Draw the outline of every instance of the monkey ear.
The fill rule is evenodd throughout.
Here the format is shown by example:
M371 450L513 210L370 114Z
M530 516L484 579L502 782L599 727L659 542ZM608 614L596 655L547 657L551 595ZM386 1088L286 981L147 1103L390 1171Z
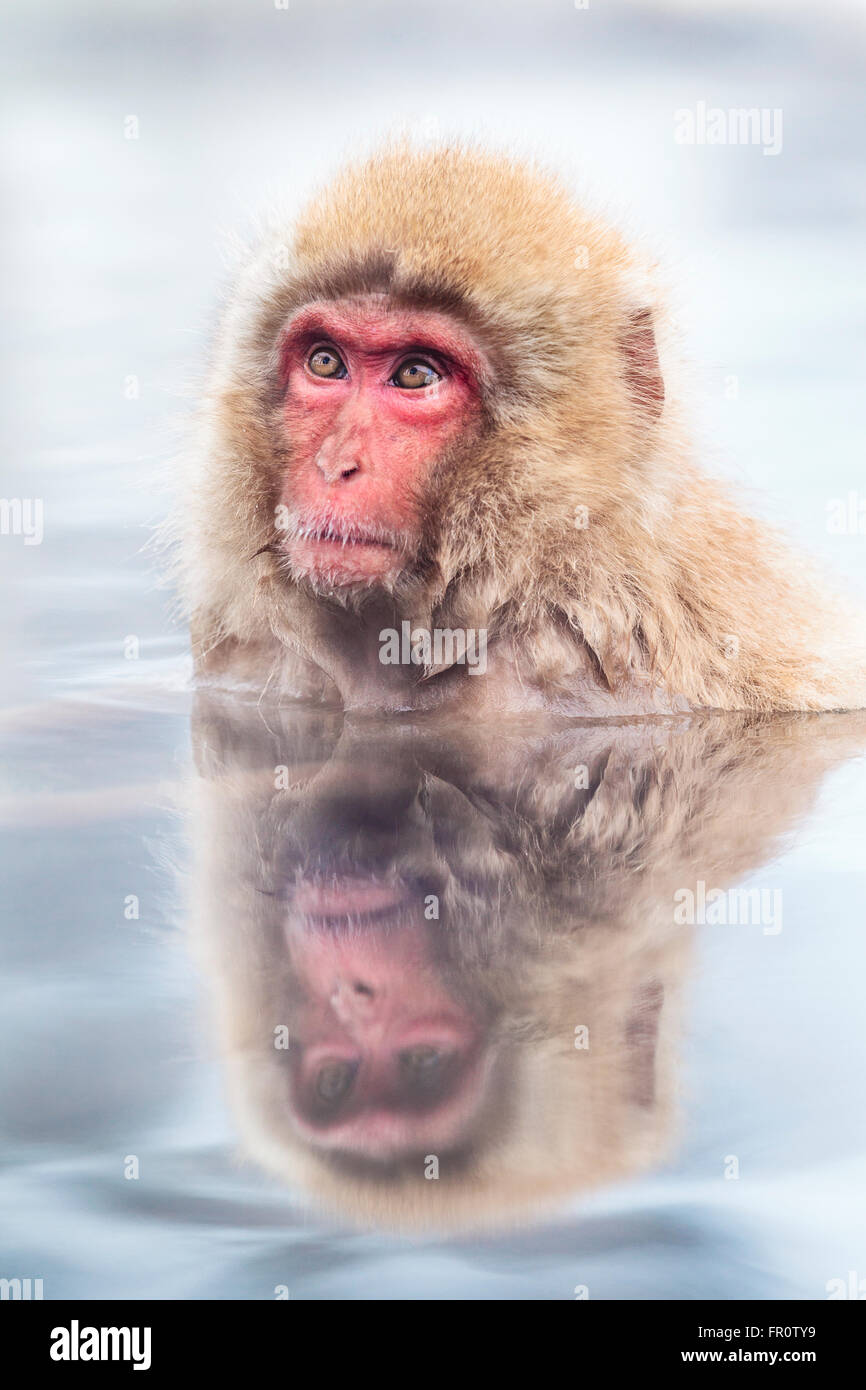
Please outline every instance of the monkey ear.
M626 378L630 392L642 413L651 423L659 418L664 403L665 389L659 363L651 310L645 307L631 315L622 338L622 346L626 367Z

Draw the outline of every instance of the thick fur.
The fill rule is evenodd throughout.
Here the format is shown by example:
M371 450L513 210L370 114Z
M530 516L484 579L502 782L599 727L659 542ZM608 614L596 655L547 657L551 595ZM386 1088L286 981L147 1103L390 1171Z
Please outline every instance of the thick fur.
M182 521L181 579L200 667L243 646L272 665L277 643L298 648L317 666L315 606L328 603L293 583L274 551L274 505L290 453L277 440L279 331L295 308L322 297L381 293L399 303L445 307L469 326L491 362L489 379L481 382L485 425L481 440L439 472L429 503L428 561L420 581L393 596L399 612L437 627L484 627L520 686L561 707L592 712L688 708L811 711L866 704L866 666L852 639L854 625L771 529L741 514L721 485L698 472L692 460L667 362L666 323L646 267L607 225L577 208L549 174L464 147L418 152L398 146L346 172L314 201L292 229L274 226L242 273L226 307L195 443ZM667 388L661 409L649 325L653 325Z
M190 929L211 993L215 1029L245 1153L323 1206L363 1225L458 1228L507 1223L656 1163L670 1147L676 1123L682 1009L687 1000L694 927L676 924L675 894L700 880L722 889L781 852L797 820L809 810L824 774L864 749L865 716L699 714L656 720L580 721L543 733L494 721L443 736L432 721L357 720L324 710L258 706L199 691L193 733L199 775L188 795L194 845ZM395 874L414 885L414 913L429 891L440 896L440 918L431 925L441 977L485 1029L490 1061L485 1103L458 1148L410 1146L398 1161L386 1146L375 1162L312 1143L299 1128L288 1081L289 1053L274 1048L274 1026L294 1028L299 995L284 931L292 910L286 887L323 871L386 880ZM425 1155L441 1159L439 1181L425 1181ZM575 1050L575 1025L590 1027L590 1050ZM708 927L710 932L762 933L755 925ZM274 768L286 769L285 791L275 789Z

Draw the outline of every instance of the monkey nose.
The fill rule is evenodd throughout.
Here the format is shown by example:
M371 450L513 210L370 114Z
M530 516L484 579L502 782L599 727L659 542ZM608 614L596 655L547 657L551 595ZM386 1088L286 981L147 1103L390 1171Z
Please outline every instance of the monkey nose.
M378 1003L377 990L364 981L356 980L340 980L335 983L330 996L330 1004L335 1014L345 1026L371 1018L375 1014Z
M360 471L360 464L358 460L350 456L343 456L339 458L330 458L319 455L316 461L318 469L328 483L336 483L346 480L356 473Z

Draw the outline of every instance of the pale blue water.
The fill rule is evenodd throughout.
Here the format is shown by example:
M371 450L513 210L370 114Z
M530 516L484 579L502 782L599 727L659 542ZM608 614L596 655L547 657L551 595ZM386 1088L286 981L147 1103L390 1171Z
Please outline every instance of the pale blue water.
M345 853L347 821L361 828L351 859L356 874L422 860L396 819L366 848L372 813L400 780L389 772L365 805L354 772L329 791L324 814L314 789L293 798L275 831L267 727L234 709L225 781L182 784L190 763L187 700L176 694L138 698L128 694L70 705L16 735L10 757L17 790L7 803L4 1055L4 1269L45 1281L46 1297L271 1297L277 1284L308 1298L567 1298L584 1283L593 1297L824 1297L827 1282L863 1265L863 1063L863 763L848 760L838 720L814 721L779 766L770 754L775 723L748 749L722 739L746 777L690 765L695 733L657 733L655 758L645 765L634 729L559 734L543 757L545 792L600 738L609 770L625 746L627 765L674 768L662 811L638 816L626 859L609 819L586 857L570 858L548 819L541 824L561 854L527 899L501 864L475 885L473 901L447 922L471 957L478 942L521 983L499 1032L525 1011L553 1039L551 1056L521 1033L504 1084L507 1093L529 1057L533 1088L560 1087L528 1126L544 1143L574 1145L574 1161L548 1220L511 1222L507 1160L495 1181L492 1231L389 1233L389 1201L357 1229L357 1197L347 1179L338 1218L311 1212L305 1181L268 1177L250 1154L249 1124L225 1095L226 1012L262 1009L246 975L261 954L255 886L272 837L293 864ZM656 1096L651 1106L622 1111L621 1080L573 1091L571 1027L592 1013L603 1059L621 1055L626 1013L645 982L662 979L669 1018L654 1060ZM739 925L673 926L673 886L726 885L726 867L760 860L746 880L782 906ZM451 871L465 880L479 826L507 844L512 801L473 773L468 784L481 805L477 822L444 801L426 812ZM521 993L539 958L508 935L529 925L563 981L577 971L573 1009L545 980ZM538 759L538 741L523 731L510 745L525 785ZM434 788L460 781L460 757L437 744ZM269 1071L270 1014L264 1011L263 1042L249 1053L253 1088ZM842 758L791 840L791 817L813 794L819 768ZM331 732L316 740L303 720L304 754L333 752ZM645 1172L628 1173L645 1143L661 1151ZM253 790L235 790L239 767L259 767ZM584 1153L586 1132L608 1125L610 1136ZM578 1126L562 1128L562 1108L582 1105ZM127 894L139 897L139 920L124 920ZM298 718L288 715L282 746L290 749ZM282 960L279 944L268 948L274 979ZM138 1156L139 1177L123 1177L129 1155ZM247 841L238 838L236 815L249 817ZM778 830L784 847L763 860ZM615 781L613 805L621 808L626 794ZM502 909L503 881L515 897ZM329 846L327 823L342 827ZM461 840L446 849L450 825Z
M186 644L141 548L166 502L155 481L202 358L220 267L214 227L236 225L272 182L299 198L346 147L403 118L528 141L575 167L660 243L681 298L691 354L702 363L698 414L710 461L756 490L754 505L792 528L802 543L866 592L866 536L826 531L827 502L863 486L859 340L862 309L863 37L807 11L781 32L771 9L444 5L464 47L402 31L375 5L370 35L353 6L314 12L300 4L250 20L228 5L140 11L60 6L47 23L22 7L12 19L4 159L13 195L6 242L6 495L44 498L44 543L0 536L6 590L1 728L7 778L3 794L2 1277L43 1278L46 1297L271 1298L279 1284L299 1298L572 1298L579 1284L594 1298L826 1297L830 1280L866 1279L863 1079L865 738L833 718L731 738L731 766L707 755L707 729L663 730L650 758L644 733L517 731L482 767L450 730L432 748L400 728L380 731L387 748L354 745L326 795L306 779L334 760L338 731L290 710L278 728L239 708L193 714ZM286 910L273 893L338 859L361 881L404 870L416 889L428 873L462 890L438 970L496 1057L464 1167L444 1161L436 1188L414 1167L405 1201L389 1183L331 1179L328 1215L310 1202L321 1172L285 1128L298 1105L274 1071L273 1008L256 993L257 961L290 995L298 980L285 975ZM784 107L785 151L680 149L669 139L672 111L700 100ZM782 923L676 925L673 893L697 885L764 889ZM610 770L610 797L595 798L596 836L578 858L545 794L586 826L587 805L571 800L571 768L596 757ZM388 1231L408 1208L459 1188L465 1222L483 1169L486 1229ZM546 1218L515 1217L512 1176L522 1164L531 1189L556 1188ZM325 31L341 80L328 123L309 119L321 100ZM203 746L220 748L227 779L193 771ZM274 765L294 770L286 803L271 804ZM358 770L371 762L391 779L358 797ZM236 1019L259 1019L254 1046L237 1046ZM543 864L526 857L526 823L547 846ZM572 1046L592 1010L596 1051ZM539 793L515 825L516 787ZM141 140L123 140L123 117L140 114ZM660 989L664 999L657 1032L644 1019ZM419 841L407 843L404 804L412 804ZM614 827L626 807L635 813L625 840ZM573 1067L599 1058L591 1085ZM125 638L139 639L138 660L124 658ZM377 831L374 808L398 807ZM347 852L346 823L362 829Z

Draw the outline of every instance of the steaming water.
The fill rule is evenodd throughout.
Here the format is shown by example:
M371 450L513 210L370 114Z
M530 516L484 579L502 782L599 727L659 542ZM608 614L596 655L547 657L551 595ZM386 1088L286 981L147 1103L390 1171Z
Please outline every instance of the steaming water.
M44 498L44 541L0 537L7 592L2 728L5 758L2 1277L43 1278L45 1297L271 1298L281 1284L296 1298L570 1299L580 1284L595 1298L826 1298L829 1280L866 1279L864 1176L864 780L854 745L803 797L804 808L744 882L782 895L782 928L690 926L679 1016L661 1067L672 1105L661 1151L648 1167L561 1195L546 1219L479 1233L397 1235L311 1210L301 1181L271 1175L250 1155L227 1083L212 963L191 948L196 837L208 841L207 817L193 795L186 637L171 624L142 545L163 506L150 467L167 455L187 378L200 367L219 263L213 233L280 178L297 198L344 147L400 119L438 118L442 128L499 132L576 160L616 204L633 205L673 259L696 357L707 364L703 427L719 465L774 498L755 500L864 590L864 536L827 533L826 502L862 485L863 401L855 341L862 300L862 140L853 119L862 89L863 47L836 21L794 23L781 36L762 12L635 7L616 15L497 5L453 8L465 42L458 62L439 37L419 47L372 6L373 39L347 6L327 44L343 85L320 122L324 19L296 7L255 28L227 6L104 13L97 7L65 7L37 30L23 8L11 27L24 55L7 81L17 114L3 146L14 195L6 231L8 495ZM700 100L785 107L785 152L680 150L670 142L671 111ZM781 814L807 779L803 749L772 787ZM137 111L142 138L124 141L122 120ZM239 874L250 843L235 845Z

